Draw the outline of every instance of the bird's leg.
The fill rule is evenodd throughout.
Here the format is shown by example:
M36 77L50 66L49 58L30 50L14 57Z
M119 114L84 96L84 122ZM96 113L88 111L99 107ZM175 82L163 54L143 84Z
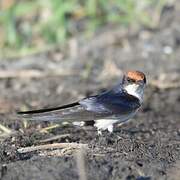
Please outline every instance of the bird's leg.
M102 129L98 129L98 135L101 136L102 134Z
M113 131L113 124L112 124L107 127L108 131L108 132L112 133Z

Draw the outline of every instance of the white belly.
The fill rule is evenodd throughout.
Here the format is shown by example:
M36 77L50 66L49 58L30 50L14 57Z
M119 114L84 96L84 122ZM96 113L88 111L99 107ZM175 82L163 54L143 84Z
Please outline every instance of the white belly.
M136 112L137 111L133 112L128 115L124 115L117 118L117 119L113 117L112 118L110 117L109 119L105 119L95 120L95 125L93 126L97 127L99 133L102 133L99 131L106 130L106 128L109 132L113 132L113 124L117 123L119 123L117 122L122 123L128 120L134 116Z

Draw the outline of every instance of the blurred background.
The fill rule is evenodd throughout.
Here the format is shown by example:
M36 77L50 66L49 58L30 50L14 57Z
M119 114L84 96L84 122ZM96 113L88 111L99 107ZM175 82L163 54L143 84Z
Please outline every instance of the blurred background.
M180 129L179 117L180 113L180 0L70 0L0 0L0 137L0 179L60 179L78 179L74 156L74 149L41 150L29 153L19 153L19 148L39 146L46 144L61 143L81 143L88 144L89 148L86 157L87 174L88 179L148 179L179 179L180 155L179 151ZM145 93L143 106L134 119L121 127L116 126L115 133L99 137L95 131L82 128L65 127L61 124L30 122L17 117L16 111L28 110L60 106L103 91L111 87L121 80L123 73L128 70L139 70L145 73L147 77L147 86Z
M160 21L160 17L165 7L171 7L175 1L171 0L143 0L139 1L129 0L112 0L108 1L104 0L89 0L85 1L79 0L36 0L37 1L29 0L0 0L0 32L1 36L0 40L1 56L11 57L12 56L25 55L45 50L50 48L67 42L67 40L75 36L83 35L86 39L92 37L93 33L100 31L104 27L108 26L111 28L119 26L126 28L136 28L143 27L155 29L157 28Z

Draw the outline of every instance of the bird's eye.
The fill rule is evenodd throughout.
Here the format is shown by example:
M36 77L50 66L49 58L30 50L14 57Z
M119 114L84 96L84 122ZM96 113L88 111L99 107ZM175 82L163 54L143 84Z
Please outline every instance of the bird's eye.
M127 78L128 83L134 83L135 81L133 79Z

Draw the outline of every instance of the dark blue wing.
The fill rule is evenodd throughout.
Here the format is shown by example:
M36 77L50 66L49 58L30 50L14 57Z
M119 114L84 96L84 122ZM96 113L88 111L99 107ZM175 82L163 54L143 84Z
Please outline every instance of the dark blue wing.
M129 94L121 88L119 88L115 87L115 88L111 90L101 94L100 95L87 98L83 99L78 103L85 107L86 110L91 111L98 113L105 113L110 115L110 114L114 115L125 114L132 112L138 109L141 105L139 99Z

